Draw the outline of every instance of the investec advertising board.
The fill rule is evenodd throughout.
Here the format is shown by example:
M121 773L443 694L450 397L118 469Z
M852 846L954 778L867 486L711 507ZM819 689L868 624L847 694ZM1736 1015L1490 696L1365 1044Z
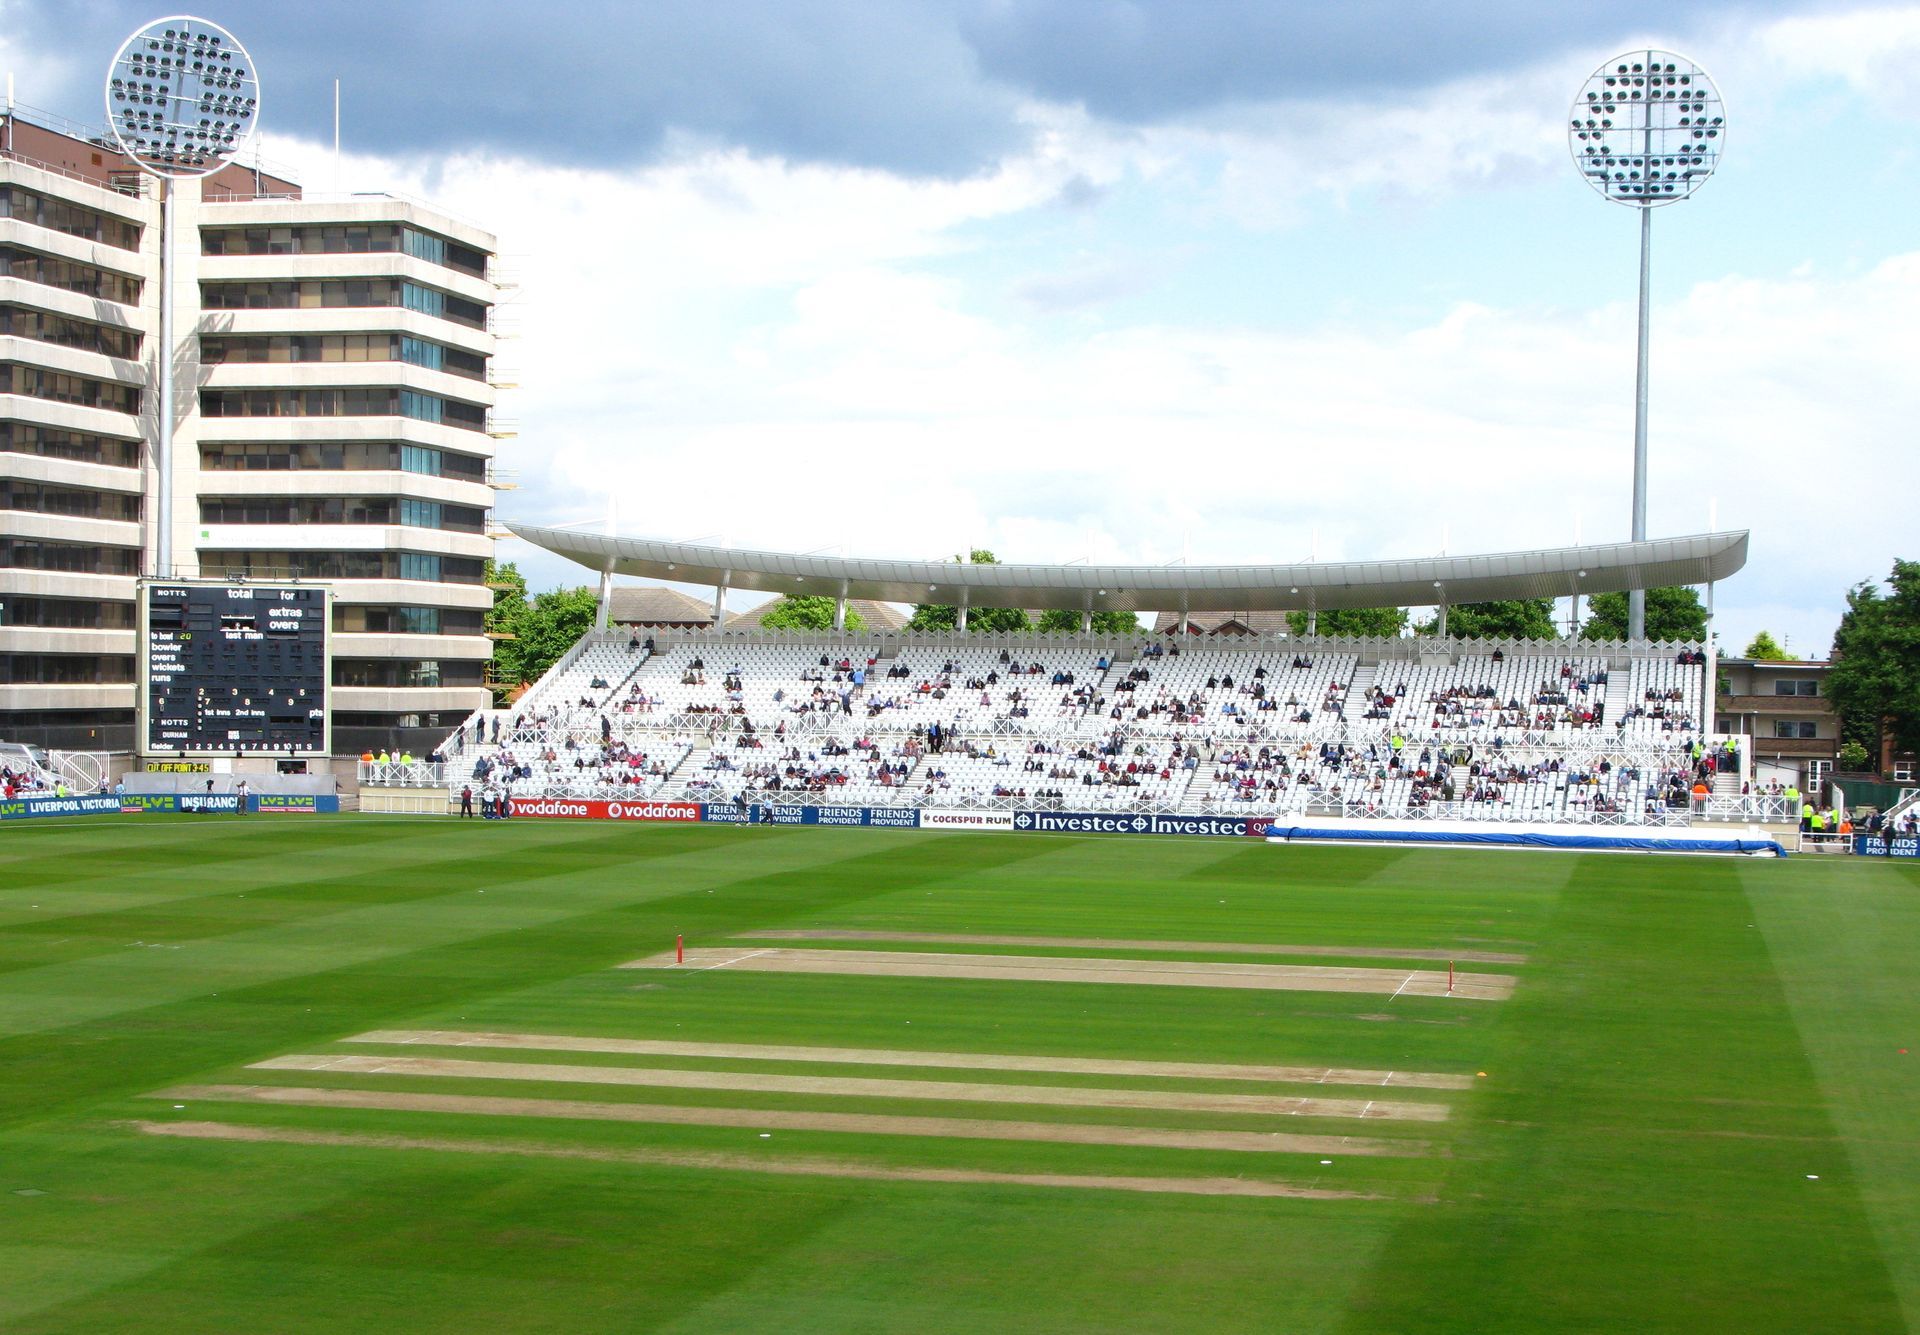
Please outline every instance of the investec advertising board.
M1267 818L1032 811L1022 811L1013 815L1013 829L1031 832L1228 836L1265 836L1272 822Z

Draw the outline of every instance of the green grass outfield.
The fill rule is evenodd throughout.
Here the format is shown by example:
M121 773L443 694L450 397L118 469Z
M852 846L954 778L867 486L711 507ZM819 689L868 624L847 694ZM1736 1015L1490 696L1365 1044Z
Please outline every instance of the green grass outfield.
M1267 845L1247 841L411 820L159 817L9 825L0 836L0 1331L389 1331L1920 1331L1920 865ZM673 947L765 949L768 928L1118 938L1155 948L809 941L796 947L1434 969L1392 951L1521 953L1525 964L1463 964L1519 979L1511 999L617 966ZM1466 1077L1465 1088L1362 1088L1186 1075L964 1069L730 1054L539 1051L348 1042L373 1030L494 1032L618 1040L1355 1068ZM1339 1097L1439 1106L1439 1121L1077 1104L1090 1091ZM1392 1154L1060 1142L1055 1126L1080 1134L1248 1131L1373 1139ZM822 1112L1039 1124L1032 1138L792 1128ZM774 1076L977 1082L1001 1102L887 1090L704 1088L683 1083ZM566 1067L512 1078L364 1068L393 1056ZM1272 954L1236 955L1176 943L1266 943ZM283 1102L282 1087L382 1107ZM420 1095L527 1102L396 1107ZM1221 1194L1221 1181L1310 1195ZM1119 1190L1114 1179L1150 1179L1175 1190Z

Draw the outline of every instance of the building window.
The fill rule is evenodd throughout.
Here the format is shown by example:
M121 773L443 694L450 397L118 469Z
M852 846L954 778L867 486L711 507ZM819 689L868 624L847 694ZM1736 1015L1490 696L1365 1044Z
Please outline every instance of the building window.
M0 479L0 510L8 510L135 523L140 519L141 499L138 495L115 492L106 492L10 479Z
M332 628L338 632L408 635L477 635L482 634L484 613L477 609L445 609L434 607L347 605L335 603Z
M1778 739L1815 739L1817 735L1815 723L1810 721L1776 720L1774 726L1774 736Z
M460 661L334 658L333 663L333 685L345 687L386 687L421 688L475 686L483 684L483 664L473 661Z
M43 228L102 243L121 250L138 251L142 229L135 223L16 185L0 185L0 218L9 218Z
M435 370L443 370L445 349L442 345L412 336L401 336L400 341L400 359L409 364Z
M438 555L414 553L399 553L400 578L436 582L441 578L441 559Z
M133 415L140 412L141 391L132 386L18 364L0 363L0 392L9 392L54 402L73 404Z
M482 278L486 276L486 253L420 230L391 223L357 223L324 225L201 229L203 254L214 256L388 253L400 251L421 260Z
M136 467L140 462L141 444L136 441L57 429L24 422L0 420L0 452L33 455L121 467Z
M131 655L0 654L0 682L20 684L124 684L134 681L134 661Z
M484 562L480 559L403 552L203 550L199 553L202 572L211 578L290 579L342 580L347 579L398 579L478 586L484 578ZM0 559L4 559L4 544L0 544Z
M1 625L57 629L90 629L131 630L135 627L134 603L128 602L7 595Z
M140 349L140 334L131 331L93 323L26 307L0 305L0 333L123 359L137 359Z
M0 246L0 277L10 277L125 305L136 305L140 302L141 282L137 279L61 258L9 246Z
M133 575L138 573L139 549L104 547L93 544L19 538L0 538L0 567L104 575Z
M1892 770L1892 780L1896 783L1910 783L1914 781L1915 773L1915 762L1909 758L1893 761Z
M1819 683L1817 679L1776 679L1774 683L1774 695L1781 696L1814 697L1819 696Z
M201 467L209 471L402 471L474 482L485 482L486 459L422 446L385 441L363 442L306 441L302 442L202 442ZM0 450L5 448L4 438L0 436Z
M399 394L399 415L426 422L441 423L445 421L445 402L438 397L403 389Z

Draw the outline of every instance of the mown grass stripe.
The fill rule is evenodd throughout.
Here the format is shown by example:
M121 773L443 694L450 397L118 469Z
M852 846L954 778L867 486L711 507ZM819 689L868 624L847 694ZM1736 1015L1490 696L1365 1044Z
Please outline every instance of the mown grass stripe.
M506 1033L451 1030L380 1030L345 1038L342 1042L394 1046L417 1045L774 1061L1224 1080L1465 1090L1474 1084L1471 1076L1407 1071L1387 1071L1305 1066L1262 1066L1046 1056L628 1039L525 1033Z
M190 1102L244 1102L295 1106L581 1120L839 1132L860 1135L881 1135L1284 1154L1419 1157L1433 1152L1429 1142L1354 1136L1079 1123L614 1102L277 1085L186 1085L157 1092L147 1097Z

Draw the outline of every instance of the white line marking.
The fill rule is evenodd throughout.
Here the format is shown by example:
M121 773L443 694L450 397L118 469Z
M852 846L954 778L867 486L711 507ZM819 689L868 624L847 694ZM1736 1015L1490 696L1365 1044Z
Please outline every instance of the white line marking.
M756 957L777 952L777 948L768 948L750 952L712 964L688 970L686 972L700 972L715 969Z

